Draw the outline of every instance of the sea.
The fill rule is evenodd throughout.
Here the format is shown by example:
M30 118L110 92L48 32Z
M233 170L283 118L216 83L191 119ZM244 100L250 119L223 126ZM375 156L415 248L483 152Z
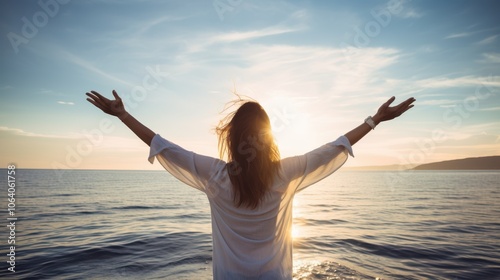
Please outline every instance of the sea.
M212 249L209 204L204 194L179 182L165 171L61 170L17 169L13 180L15 189L8 189L8 169L0 169L0 218L3 222L0 233L0 278L7 279L212 279ZM350 171L341 169L329 177L297 194L294 199L293 241L294 279L500 279L500 171ZM8 198L12 196L16 199L9 212ZM14 249L7 243L15 239Z

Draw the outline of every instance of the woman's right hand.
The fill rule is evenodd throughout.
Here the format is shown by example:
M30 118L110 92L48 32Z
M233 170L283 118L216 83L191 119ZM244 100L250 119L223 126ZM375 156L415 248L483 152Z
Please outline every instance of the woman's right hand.
M411 97L406 100L398 105L390 107L389 106L395 99L395 97L393 96L379 108L377 112L373 117L374 122L377 124L384 121L391 120L397 117L398 117L408 110L414 106L412 103L417 100L415 98Z

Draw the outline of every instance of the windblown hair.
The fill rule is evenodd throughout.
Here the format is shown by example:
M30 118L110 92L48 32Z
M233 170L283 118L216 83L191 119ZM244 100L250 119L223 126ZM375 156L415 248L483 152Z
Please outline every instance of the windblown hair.
M251 101L244 101L241 98L233 103L240 103L245 102L235 111L230 114L220 122L217 128L219 151L222 159L227 153L227 163L226 167L228 172L233 186L234 196L234 202L237 207L244 206L254 209L260 204L270 187L274 178L278 173L280 158L280 154L272 134L270 120L267 114L259 103Z

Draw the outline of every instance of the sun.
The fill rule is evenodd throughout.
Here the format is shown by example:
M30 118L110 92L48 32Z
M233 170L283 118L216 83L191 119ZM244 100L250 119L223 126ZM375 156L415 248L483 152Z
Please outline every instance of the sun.
M282 158L289 156L301 155L308 152L316 146L315 140L316 140L315 134L311 129L310 125L305 118L301 120L295 120L292 122L282 130L273 132L276 142L281 154Z
M271 99L263 101L263 105L269 117L273 134L282 155L295 155L303 153L315 145L313 141L315 139L311 121L309 115L304 108L297 104L292 102L293 99L282 96L280 97L275 96Z

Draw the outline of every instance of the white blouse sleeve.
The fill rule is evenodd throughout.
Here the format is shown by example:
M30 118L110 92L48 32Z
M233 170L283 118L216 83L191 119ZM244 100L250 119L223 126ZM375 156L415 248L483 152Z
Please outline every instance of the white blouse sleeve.
M336 140L300 156L286 158L281 161L283 179L289 182L288 186L288 190L296 193L321 180L330 175L342 166L346 161L349 155L354 157L351 145L345 136L341 136Z
M217 172L217 171L225 166L225 162L221 160L214 158L197 154L186 150L179 146L163 138L157 133L153 138L150 147L150 153L148 159L150 163L154 162L155 157L168 172L181 181L201 191L206 192L206 188L209 181Z

